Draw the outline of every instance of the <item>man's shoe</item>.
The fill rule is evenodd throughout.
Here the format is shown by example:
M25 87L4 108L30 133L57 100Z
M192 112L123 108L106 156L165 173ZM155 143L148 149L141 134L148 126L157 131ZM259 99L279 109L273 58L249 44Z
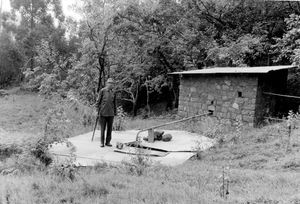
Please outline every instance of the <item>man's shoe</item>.
M104 147L104 144L101 144L100 147Z
M112 144L108 143L108 144L105 145L111 147L112 147Z

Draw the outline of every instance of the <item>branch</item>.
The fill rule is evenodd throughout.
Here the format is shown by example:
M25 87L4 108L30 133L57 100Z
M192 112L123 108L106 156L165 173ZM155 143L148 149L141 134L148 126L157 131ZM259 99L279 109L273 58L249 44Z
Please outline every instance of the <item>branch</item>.
M222 18L217 18L212 15L209 11L208 7L206 6L202 0L200 0L201 3L205 9L206 10L205 14L207 17L211 17L210 18L215 20L221 24L221 25L226 26L226 23L225 22L220 19Z
M93 34L94 28L93 29L87 20L87 24L90 30L90 32L89 36L90 40L94 42L95 47L98 51L98 45L96 40L95 37L94 32Z
M130 99L123 98L120 100L127 101L134 103L134 101Z
M123 91L131 95L132 93L131 92L124 89L119 90L122 91Z
M138 24L139 26L143 28L143 24L139 21L137 20L135 21L129 17L121 14L122 13L117 13L118 16L131 22L134 23Z

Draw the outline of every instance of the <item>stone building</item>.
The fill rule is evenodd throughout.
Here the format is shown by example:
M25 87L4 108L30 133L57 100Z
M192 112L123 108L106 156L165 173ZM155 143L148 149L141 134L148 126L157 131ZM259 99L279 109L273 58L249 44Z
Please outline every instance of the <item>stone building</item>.
M204 113L212 112L220 121L223 124L231 125L238 120L250 126L256 126L262 122L265 116L274 116L283 106L278 98L269 95L273 93L280 94L285 94L288 73L288 69L294 68L294 66L268 66L266 67L241 67L229 68L227 67L185 71L170 73L174 75L180 75L179 98L178 114L182 116L191 116Z

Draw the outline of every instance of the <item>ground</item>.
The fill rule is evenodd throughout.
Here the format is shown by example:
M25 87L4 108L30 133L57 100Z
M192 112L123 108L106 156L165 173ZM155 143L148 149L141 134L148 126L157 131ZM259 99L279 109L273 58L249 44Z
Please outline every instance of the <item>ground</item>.
M2 173L0 180L0 203L243 203L256 204L261 203L268 204L287 203L300 204L300 142L299 129L293 129L291 139L287 140L286 124L275 124L256 129L238 129L228 134L212 122L204 124L196 121L179 125L174 125L168 128L185 130L213 137L218 141L216 146L205 152L199 152L198 157L176 167L150 165L146 157L139 158L133 157L132 162L113 166L103 163L90 168L76 168L69 166L50 165L46 168L29 168L30 164L40 167L37 163L20 156L16 158L12 155L8 158L1 157L0 169ZM0 148L8 147L12 144L18 144L22 146L22 141L41 136L45 130L45 117L51 109L56 106L55 101L43 98L35 94L15 90L7 97L0 98ZM141 119L126 119L126 129L137 129L173 120L173 116L165 115L145 120ZM78 116L76 126L70 124L72 130L70 137L92 129L92 124L83 121ZM228 189L228 193L225 198L221 196L223 182ZM17 169L9 169L3 167L13 167ZM6 153L0 149L1 154ZM288 140L290 145L287 150Z

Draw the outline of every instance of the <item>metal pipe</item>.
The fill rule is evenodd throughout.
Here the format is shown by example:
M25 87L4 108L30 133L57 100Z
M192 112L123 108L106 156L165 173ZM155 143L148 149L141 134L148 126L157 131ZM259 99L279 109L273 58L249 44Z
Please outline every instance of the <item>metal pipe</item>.
M184 118L180 120L170 122L155 126L154 126L140 130L137 134L136 139L137 142L138 140L138 138L140 133L148 130L157 128L173 124L181 122L192 119L199 117L205 116L212 115L212 113L204 113L206 114L197 115L186 118Z
M300 97L299 96L295 96L289 95L279 94L268 92L263 92L263 94L267 95L276 96L290 98L296 99L300 99Z
M274 120L283 121L287 121L284 119L277 118L269 117L263 117L266 119Z

